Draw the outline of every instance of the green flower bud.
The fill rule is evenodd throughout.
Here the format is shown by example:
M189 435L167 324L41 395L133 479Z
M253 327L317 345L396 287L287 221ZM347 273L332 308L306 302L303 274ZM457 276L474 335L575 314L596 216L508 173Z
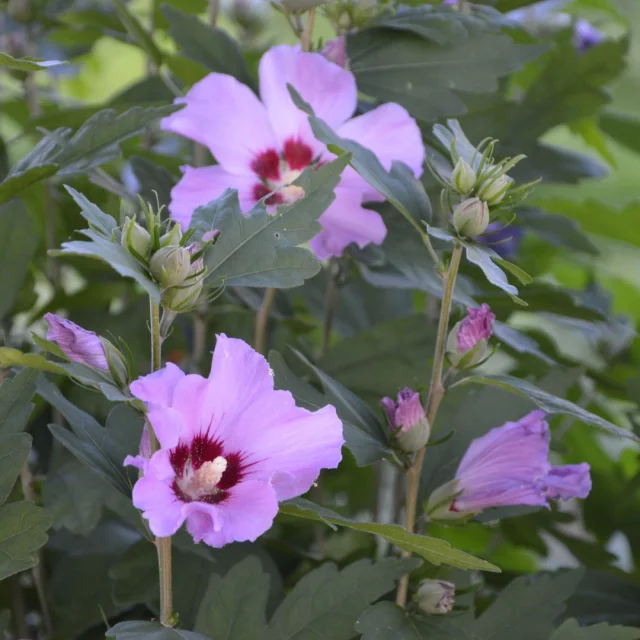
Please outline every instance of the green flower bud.
M127 360L119 349L118 349L109 341L103 338L99 338L103 347L107 362L109 371L115 382L122 388L128 386L130 379L130 374Z
M183 235L179 224L175 224L169 232L165 234L160 237L160 247L172 246L176 246L180 244Z
M451 177L451 181L456 190L462 195L466 195L471 192L476 181L476 173L474 170L464 159L460 158L453 170Z
M472 238L482 234L486 229L490 221L488 205L478 198L471 198L465 200L455 207L453 214L453 224L456 230L461 236L472 237Z
M190 268L190 254L186 249L178 246L168 246L158 250L152 257L150 261L150 270L155 279L163 287L170 287L182 284L189 274Z
M415 599L420 609L431 615L440 615L448 613L453 609L455 598L455 584L445 581L439 580L425 579L420 584Z
M494 179L487 180L481 185L478 191L478 197L489 205L495 205L500 203L504 198L508 190L513 183L513 179L507 175L503 174Z
M162 297L162 306L165 308L177 313L182 313L191 310L196 304L202 290L204 278L200 277L195 279L191 282L188 278L182 286L172 287L165 292Z
M133 219L127 218L122 230L121 241L121 245L135 257L136 253L141 257L146 260L149 256L151 248L151 238L149 232Z

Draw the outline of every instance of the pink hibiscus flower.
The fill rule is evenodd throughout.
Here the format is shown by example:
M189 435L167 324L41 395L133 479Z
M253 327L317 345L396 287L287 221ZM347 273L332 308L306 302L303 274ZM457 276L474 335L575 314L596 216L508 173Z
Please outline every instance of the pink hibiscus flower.
M234 541L252 541L269 529L278 510L278 502L303 494L312 486L322 468L336 468L341 459L342 425L331 405L314 412L297 407L289 391L274 390L273 378L266 360L243 341L218 335L209 378L185 374L173 364L131 383L131 393L146 403L148 421L152 426L161 448L148 459L148 453L126 459L125 464L138 467L144 473L133 488L133 503L148 521L152 533L162 537L173 535L184 523L196 542L202 541L217 548Z
M263 55L259 68L261 100L246 86L227 74L212 73L196 84L181 101L186 107L161 121L163 128L196 141L208 147L219 165L199 168L185 167L183 177L172 191L171 214L185 229L189 225L194 209L220 196L227 187L237 189L242 210L247 214L260 198L271 194L266 203L272 206L290 202L299 197L299 190L289 186L308 166L315 166L334 157L312 134L307 115L295 106L286 87L290 83L322 119L342 137L355 141L372 150L388 170L395 159L406 163L417 176L421 176L424 152L419 128L403 107L390 102L362 115L351 119L357 105L357 88L353 74L316 53L302 53L297 46L275 46ZM341 254L347 245L354 242L361 248L370 243L382 244L387 230L379 214L362 206L364 202L379 201L383 198L351 168L347 168L335 192L336 199L319 220L323 229L309 244L320 260Z

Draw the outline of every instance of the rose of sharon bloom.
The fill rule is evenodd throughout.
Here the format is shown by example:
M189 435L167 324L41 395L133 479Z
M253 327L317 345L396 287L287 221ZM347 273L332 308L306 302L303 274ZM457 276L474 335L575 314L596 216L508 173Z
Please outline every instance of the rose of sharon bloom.
M185 373L171 364L130 384L131 394L145 402L149 421L161 447L148 459L140 455L126 458L125 464L137 466L143 473L133 488L133 503L148 521L151 531L158 536L172 536L185 522L195 541L219 547L231 542L253 540L269 529L278 510L278 502L303 494L312 486L322 468L336 468L341 459L342 426L332 405L313 412L297 407L290 392L274 390L273 378L266 360L243 341L218 335L209 378Z
M430 506L435 507L447 491L455 497L446 504L440 504L440 509L435 511L436 517L451 517L457 514L473 514L492 507L521 505L548 506L549 499L586 498L591 488L590 468L586 463L553 467L548 461L550 435L544 412L537 409L516 422L508 422L472 442L461 461L452 484L446 491L438 490L440 500L432 497Z
M45 318L49 326L47 339L56 343L69 359L75 362L83 363L102 370L109 370L108 363L103 344L99 336L93 332L84 329L78 325L53 313L46 313Z
M172 191L171 215L186 229L189 225L194 209L219 197L226 188L238 189L241 210L247 214L260 199L271 194L266 201L270 207L293 201L301 196L299 187L289 186L308 166L316 166L335 157L312 134L307 115L295 106L286 87L290 83L322 119L342 137L353 140L372 150L388 170L394 160L402 161L410 167L416 176L421 175L424 153L419 127L402 106L388 103L352 119L356 107L357 91L354 75L328 60L319 53L302 53L297 46L275 46L263 55L259 68L261 100L246 86L227 74L212 73L193 86L187 95L179 100L187 106L161 121L163 128L206 145L220 164L201 168L185 167L183 177ZM318 220L324 229L309 243L317 256L322 259L341 254L347 245L353 242L362 248L369 243L381 244L386 234L386 228L380 214L363 207L362 203L383 200L352 168L347 167L335 191L336 199Z
M468 308L467 315L458 325L456 334L458 350L464 353L475 347L480 341L489 339L492 334L492 327L495 320L495 316L491 311L489 305L485 303L478 308Z

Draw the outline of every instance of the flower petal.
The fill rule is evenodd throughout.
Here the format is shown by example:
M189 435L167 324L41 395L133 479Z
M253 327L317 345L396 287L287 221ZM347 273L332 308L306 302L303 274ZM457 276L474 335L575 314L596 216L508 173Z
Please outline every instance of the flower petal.
M240 483L231 489L227 498L222 502L214 506L221 519L221 530L215 531L215 521L211 519L211 526L208 533L202 521L191 525L193 529L197 527L203 541L214 547L220 547L231 542L253 541L271 527L278 510L278 504L274 490L268 482L252 481L248 480Z
M254 192L256 185L260 184L260 180L253 174L237 174L229 173L219 165L195 168L189 166L183 167L184 171L183 176L171 191L171 201L169 208L172 218L180 224L184 231L188 228L194 211L197 207L205 205L221 196L224 191L229 188L238 190L240 206L243 213L247 213L257 201Z
M186 375L174 363L167 363L165 367L155 372L139 378L130 384L130 390L133 396L147 403L151 403L156 406L161 407L171 407L173 400L173 395L176 384Z
M291 84L310 105L317 116L325 121L332 127L336 127L343 123L355 110L357 101L357 90L354 75L316 53L304 53L296 46L281 45L272 48L263 55L259 66L260 86L260 94L269 114L272 127L281 145L289 138L300 139L311 145L316 153L325 148L315 138L311 132L307 115L296 107L291 98L286 84Z
M324 229L310 241L310 247L318 258L323 260L333 256L340 256L348 245L353 242L362 248L371 243L381 245L386 235L386 227L379 213L365 208L361 205L362 197L358 190L344 189L340 185L335 191L336 199L318 220Z
M166 130L185 136L208 147L217 160L227 171L237 174L249 174L252 160L262 152L268 149L276 148L276 140L265 108L256 95L248 87L229 75L216 73L211 73L193 86L186 96L177 101L186 103L185 107L162 120L162 127Z
M164 406L160 407L152 406L153 408L148 411L147 418L153 429L155 435L162 448L169 449L176 446L185 428L186 423L182 413L172 408Z
M408 165L418 178L422 173L424 160L424 148L420 130L416 122L402 106L389 102L346 122L336 130L340 137L352 140L374 152L386 170L390 170L393 161L400 161ZM379 194L349 166L342 175L342 185L353 188L358 187L363 193L363 202Z
M549 473L543 482L548 498L555 500L559 499L566 500L574 498L586 498L590 492L592 485L590 474L590 467L588 463L581 463L581 464L552 467Z
M151 531L156 535L162 537L170 536L176 533L186 518L182 512L182 503L176 497L170 485L167 481L157 479L154 474L148 473L137 481L133 489L132 497L134 506L143 511L143 517L148 520Z

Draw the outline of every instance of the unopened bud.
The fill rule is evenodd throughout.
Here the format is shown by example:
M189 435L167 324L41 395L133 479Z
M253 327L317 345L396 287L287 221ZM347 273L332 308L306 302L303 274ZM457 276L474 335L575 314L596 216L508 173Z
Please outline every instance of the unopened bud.
M495 318L488 304L484 304L480 307L467 309L467 316L453 327L448 336L446 346L446 356L450 364L459 369L465 369L476 365L483 359L486 352L487 342L492 333L492 329Z
M408 453L418 451L425 447L429 439L430 433L430 426L420 399L420 394L407 387L398 393L397 402L388 397L383 398L381 402L385 410L391 430L399 449Z
M175 224L169 232L165 234L160 237L160 247L174 246L178 246L179 245L183 235L179 224Z
M462 236L471 237L475 237L482 234L486 229L490 221L489 214L489 210L487 204L478 198L471 198L465 200L455 207L453 214L453 224L457 232Z
M327 42L321 52L323 56L332 62L343 68L347 68L348 58L347 59L346 36L342 35Z
M504 174L494 179L490 179L481 185L478 191L478 197L489 205L495 205L500 203L504 198L509 188L513 183L513 179Z
M151 238L148 231L131 218L127 218L122 230L121 245L135 257L136 254L146 260L148 258L151 248Z
M158 250L152 257L150 263L150 270L155 279L164 287L169 287L182 284L188 275L190 270L190 254L186 249L178 246L168 246Z
M130 374L128 364L126 359L120 350L115 347L111 342L103 338L101 338L102 345L104 349L109 371L111 375L119 386L124 388L128 385L130 378Z
M472 167L462 158L459 159L454 168L451 177L451 181L456 190L462 195L466 195L471 192L476 181L476 173Z
M186 278L182 284L168 289L163 293L162 302L163 307L177 313L185 312L194 308L202 290L206 272L203 256L201 255L191 262L189 272ZM201 249L199 243L194 243L185 249L191 258L199 253Z
M431 615L440 615L448 613L453 609L455 598L455 584L445 581L439 580L425 579L420 584L415 599L420 609Z

